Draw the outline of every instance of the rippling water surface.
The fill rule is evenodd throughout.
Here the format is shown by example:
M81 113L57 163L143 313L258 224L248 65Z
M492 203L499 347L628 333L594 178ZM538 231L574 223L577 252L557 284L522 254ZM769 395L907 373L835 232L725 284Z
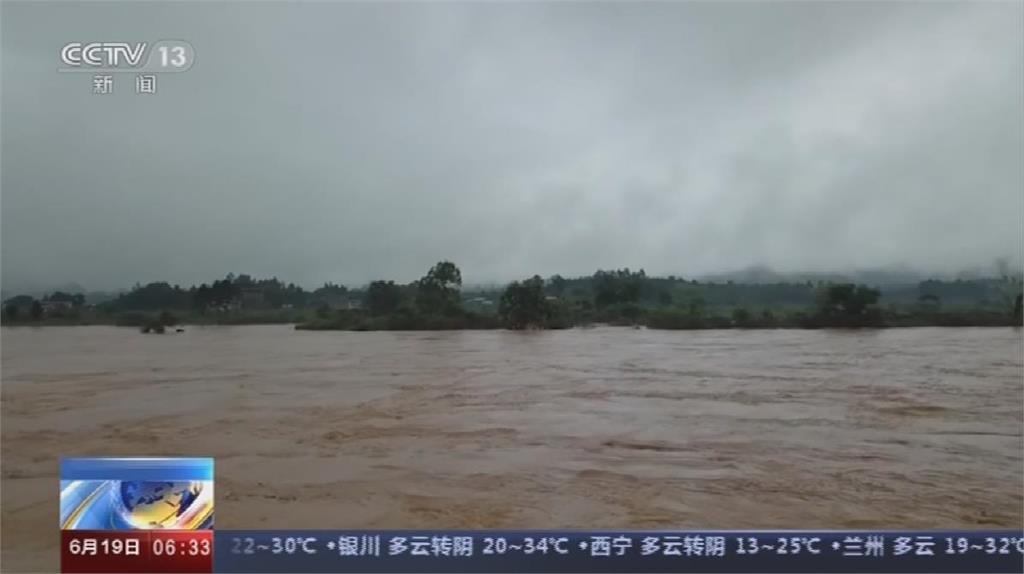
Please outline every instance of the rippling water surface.
M188 328L186 333L144 336L134 330L102 327L2 329L3 561L7 570L57 569L57 458L62 455L211 455L217 458L217 525L222 528L414 527L779 528L1022 527L1024 378L1020 329L900 329L881 331L662 331L607 328L536 333L486 332L402 333L302 332L283 326Z

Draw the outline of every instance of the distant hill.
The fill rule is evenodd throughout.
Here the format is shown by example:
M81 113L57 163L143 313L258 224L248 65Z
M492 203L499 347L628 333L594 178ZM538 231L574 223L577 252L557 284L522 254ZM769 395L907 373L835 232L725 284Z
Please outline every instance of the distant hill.
M36 283L22 283L13 282L9 283L5 283L0 291L0 299L6 300L12 297L20 295L28 295L36 298L40 298L47 294L59 291L76 294L85 292L85 288L79 284L74 282L67 282L63 284L43 285Z
M0 301L5 301L13 297L21 295L27 295L40 300L47 295L58 291L70 294L85 294L86 304L98 304L115 299L119 295L127 290L123 289L112 291L89 291L83 286L76 282L66 282L66 283L47 286L25 284L10 286L4 286L0 291Z
M878 286L913 285L930 279L949 280L961 279L965 280L995 278L1004 273L1019 277L1023 274L1021 270L1001 269L1001 273L994 269L977 268L953 273L935 273L923 272L904 267L858 270L847 272L778 272L767 266L760 265L724 273L701 275L698 280L703 281L721 283L730 281L743 284L757 283L761 284L795 282L851 282Z

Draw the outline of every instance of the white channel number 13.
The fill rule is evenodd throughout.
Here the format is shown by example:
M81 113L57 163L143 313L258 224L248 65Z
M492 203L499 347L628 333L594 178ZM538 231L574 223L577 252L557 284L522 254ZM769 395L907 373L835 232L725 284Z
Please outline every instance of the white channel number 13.
M161 66L165 68L169 66L180 68L185 66L187 62L186 51L185 47L176 45L170 46L160 46L159 49L161 60Z

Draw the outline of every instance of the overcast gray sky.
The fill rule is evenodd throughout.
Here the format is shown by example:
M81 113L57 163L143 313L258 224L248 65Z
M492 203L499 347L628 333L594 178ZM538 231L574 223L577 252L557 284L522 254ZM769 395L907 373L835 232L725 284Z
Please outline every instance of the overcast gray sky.
M97 290L162 279L189 285L239 271L312 285L328 280L357 285L374 278L415 279L440 258L458 262L468 282L498 281L540 273L572 275L621 266L689 276L762 264L782 270L838 270L903 264L937 272L988 265L999 256L1020 264L1024 205L1024 11L1022 3L513 3L507 4L197 3L30 4L2 3L2 283L9 288L74 281ZM59 49L69 41L154 41L177 38L191 42L198 56L188 73L160 76L156 96L135 95L133 75L119 75L112 96L93 95L90 74L57 74Z

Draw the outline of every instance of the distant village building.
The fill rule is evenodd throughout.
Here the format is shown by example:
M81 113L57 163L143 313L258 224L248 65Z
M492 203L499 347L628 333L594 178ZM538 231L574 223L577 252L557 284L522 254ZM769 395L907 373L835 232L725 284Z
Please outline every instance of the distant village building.
M471 307L488 307L493 306L494 302L490 299L486 297L481 296L477 296L465 300L465 304Z
M327 307L332 310L351 309L359 308L360 302L350 299L347 295L330 293L332 294L323 294L316 297L313 302L313 307Z
M242 307L248 309L262 308L267 306L262 289L254 287L252 288L242 288L240 295L240 302Z
M218 312L226 312L235 311L241 309L242 303L240 299L235 299L225 302L214 302L207 305L207 311Z
M48 314L55 313L59 313L71 310L74 306L71 301L61 300L42 300L41 305L44 313Z

